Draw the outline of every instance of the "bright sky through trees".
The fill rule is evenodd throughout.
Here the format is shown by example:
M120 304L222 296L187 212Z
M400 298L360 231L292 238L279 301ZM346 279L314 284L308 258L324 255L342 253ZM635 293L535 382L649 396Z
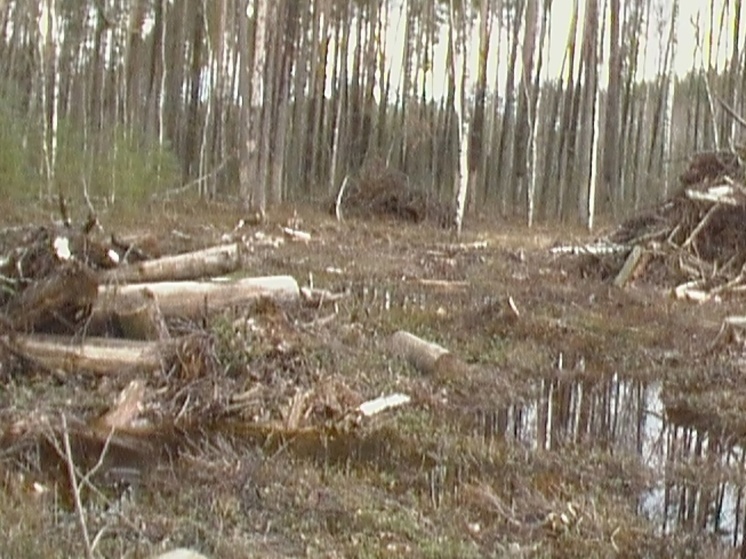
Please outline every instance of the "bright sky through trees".
M679 0L679 11L676 28L677 46L674 64L677 75L683 75L692 69L696 57L696 67L707 61L710 42L708 31L711 14L709 0ZM640 65L641 77L648 79L654 78L660 70L672 19L672 0L653 0L653 17L648 26L648 36ZM561 70L571 14L571 0L554 0L551 23L545 53L544 74L549 80L558 77ZM392 3L387 31L387 54L395 84L401 79L401 65L404 36L404 5L406 0ZM427 87L437 99L444 93L446 81L447 30L443 27L439 43L436 47L434 70L428 77ZM500 56L504 59L509 40L503 27L500 31L493 21L492 37L493 47L490 51L490 57L488 74L494 77L496 71L500 72L500 83L504 83L505 60L501 60L498 66L497 32L502 32L502 49ZM730 50L733 21L727 21L722 33L712 37L712 58L721 68L725 63L726 55ZM470 45L469 80L473 80L476 74L478 33L475 27ZM724 1L715 2L715 24L723 17L732 19L733 13L725 11ZM697 26L699 30L702 51L696 51ZM584 1L580 1L580 22L583 20ZM602 87L606 82L606 70L602 67ZM609 56L605 49L604 57ZM487 81L495 83L493 78Z

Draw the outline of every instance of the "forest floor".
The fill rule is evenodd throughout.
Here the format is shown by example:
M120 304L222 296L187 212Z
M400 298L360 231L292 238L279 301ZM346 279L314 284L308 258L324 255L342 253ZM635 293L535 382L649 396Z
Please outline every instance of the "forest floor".
M583 257L550 254L550 246L587 241L582 231L523 227L485 218L471 222L460 239L431 225L357 219L340 222L319 212L300 211L291 224L311 234L310 242L288 242L255 250L245 275L283 274L345 296L332 306L264 305L205 317L200 325L211 345L211 359L197 377L158 375L145 378L151 406L168 399L178 409L201 399L204 413L187 418L177 452L150 456L146 476L83 495L82 511L95 556L145 558L171 547L191 547L213 558L273 557L738 557L745 521L742 435L723 426L737 423L746 388L733 348L709 351L725 317L743 308L741 299L699 304L672 299L669 288L640 280L621 290L588 268ZM4 447L0 456L0 557L83 557L86 553L79 514L40 460ZM60 375L24 364L6 353L0 373L0 430L5 431L31 415L94 417L104 412L133 376ZM240 213L226 207L158 207L138 215L100 216L107 231L150 231L165 245L212 246L239 221ZM468 370L426 375L389 352L389 336L401 329L447 348L469 365ZM342 413L357 403L390 393L406 393L412 401L369 418ZM285 420L295 409L303 412L292 428L271 432L251 429L258 413ZM248 235L273 235L294 213L289 209L273 213L265 224L245 227ZM249 334L234 325L253 319L274 325ZM11 223L38 218L20 210L5 215ZM709 410L709 424L698 412Z

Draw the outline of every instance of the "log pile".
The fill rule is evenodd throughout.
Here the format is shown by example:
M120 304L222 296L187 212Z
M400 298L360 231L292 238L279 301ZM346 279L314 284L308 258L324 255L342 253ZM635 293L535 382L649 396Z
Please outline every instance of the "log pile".
M646 281L670 289L677 298L701 301L738 293L746 289L746 191L744 168L739 154L727 152L696 153L691 159L688 169L681 175L679 192L655 209L634 217L624 223L610 234L590 245L556 247L551 251L556 254L582 254L581 272L609 279L621 287L634 280Z

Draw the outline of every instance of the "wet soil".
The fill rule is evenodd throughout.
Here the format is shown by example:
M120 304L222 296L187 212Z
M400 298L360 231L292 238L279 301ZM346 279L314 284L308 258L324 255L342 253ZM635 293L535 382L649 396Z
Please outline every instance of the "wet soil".
M285 210L261 225L246 226L245 235L273 234L288 221L311 234L311 242L289 242L256 250L246 275L291 274L300 282L347 295L332 307L273 309L273 336L289 340L290 349L257 340L231 344L225 320L204 321L206 332L225 341L206 375L202 366L199 378L150 378L151 401L186 406L173 385L185 386L214 413L195 416L188 426L153 439L150 473L136 482L100 487L85 498L88 526L101 556L147 557L163 547L190 546L215 557L739 557L746 524L743 474L746 396L738 341L712 346L725 316L739 313L743 303L736 299L699 305L672 299L668 287L649 283L618 289L583 269L575 257L550 255L552 244L585 239L581 231L533 228L484 220L470 226L460 240L433 225L357 219L340 223L321 212ZM0 532L11 535L0 544L0 556L82 556L83 550L78 519L40 460L3 448ZM4 430L30 416L72 413L85 418L101 413L131 377L95 379L85 374L56 375L19 366L15 357L6 355L0 373L0 415ZM241 214L217 207L205 214L174 211L160 216L157 229L150 214L120 227L152 230L163 244L208 246L232 231ZM470 365L468 373L425 376L387 352L388 337L401 329L446 347ZM230 398L261 384L264 401L292 408L293 389L313 390L326 404L313 410L313 428L273 431L257 420L266 408ZM391 392L410 394L411 403L350 425L338 420L346 398L357 402ZM179 453L163 452L154 447L171 445L180 438Z

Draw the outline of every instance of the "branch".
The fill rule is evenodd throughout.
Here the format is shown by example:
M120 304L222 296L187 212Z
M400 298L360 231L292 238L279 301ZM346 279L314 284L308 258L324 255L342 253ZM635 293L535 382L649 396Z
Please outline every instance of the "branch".
M236 157L235 153L225 158L221 163L210 171L196 178L182 186L167 190L161 194L156 193L152 195L151 199L155 200L162 196L167 199L174 195L180 194L198 185L203 181L212 178L221 172L225 168L228 163Z
M734 118L742 127L746 128L746 119L745 119L735 111L735 109L728 104L725 100L715 94L714 97L716 100L730 116Z
M62 413L64 456L74 501L75 508L77 513L85 546L87 559L94 559L93 549L89 535L80 495L80 488L75 466L73 460L69 434L66 416Z

